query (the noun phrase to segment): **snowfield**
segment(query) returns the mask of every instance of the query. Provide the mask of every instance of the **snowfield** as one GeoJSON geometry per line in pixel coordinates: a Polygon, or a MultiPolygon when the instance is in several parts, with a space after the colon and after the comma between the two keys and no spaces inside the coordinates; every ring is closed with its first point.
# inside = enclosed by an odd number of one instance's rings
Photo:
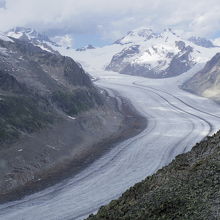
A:
{"type": "Polygon", "coordinates": [[[104,71],[104,67],[110,60],[113,55],[121,50],[122,45],[113,45],[100,49],[95,49],[88,52],[76,52],[72,50],[59,49],[61,53],[72,57],[76,60],[80,62],[87,72],[97,79],[96,84],[101,87],[119,92],[121,95],[129,99],[136,108],[148,121],[148,126],[142,133],[119,144],[113,149],[103,156],[77,175],[45,190],[26,197],[21,200],[8,203],[0,206],[0,219],[9,220],[34,220],[45,219],[50,220],[79,219],[83,219],[91,213],[96,212],[99,207],[119,197],[126,189],[150,175],[173,160],[176,155],[189,151],[195,143],[201,141],[205,136],[210,135],[217,131],[220,127],[220,106],[208,99],[191,94],[181,90],[179,86],[196,72],[203,67],[201,65],[197,65],[190,71],[174,78],[160,79],[152,79],[123,75],[117,73],[104,71]]]}

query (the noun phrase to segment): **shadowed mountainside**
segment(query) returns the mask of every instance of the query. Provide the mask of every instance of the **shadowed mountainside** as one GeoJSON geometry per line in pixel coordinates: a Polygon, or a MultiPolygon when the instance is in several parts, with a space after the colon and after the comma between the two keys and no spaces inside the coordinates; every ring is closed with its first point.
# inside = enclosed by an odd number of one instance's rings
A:
{"type": "Polygon", "coordinates": [[[182,88],[189,91],[206,97],[211,98],[219,102],[220,100],[220,53],[218,53],[208,62],[207,62],[204,68],[192,77],[192,78],[185,82],[182,88]]]}
{"type": "Polygon", "coordinates": [[[64,178],[74,174],[94,160],[103,153],[110,148],[113,143],[119,141],[135,134],[141,130],[145,125],[140,120],[145,121],[131,110],[128,103],[124,100],[119,104],[114,97],[110,97],[106,92],[95,87],[88,76],[84,71],[81,66],[68,57],[62,56],[58,53],[51,53],[38,47],[27,41],[4,37],[2,40],[0,37],[0,203],[12,199],[17,199],[26,194],[32,193],[43,188],[51,185],[64,178]]]}

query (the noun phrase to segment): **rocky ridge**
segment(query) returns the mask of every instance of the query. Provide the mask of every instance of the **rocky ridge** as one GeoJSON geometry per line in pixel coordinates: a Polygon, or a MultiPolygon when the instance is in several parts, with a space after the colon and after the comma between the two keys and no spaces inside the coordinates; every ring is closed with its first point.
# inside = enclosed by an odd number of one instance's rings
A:
{"type": "Polygon", "coordinates": [[[176,219],[183,220],[187,219],[191,220],[218,220],[220,217],[220,147],[220,131],[214,135],[199,143],[188,153],[177,156],[173,162],[160,170],[155,174],[146,178],[146,179],[130,188],[117,200],[112,201],[109,205],[101,207],[96,215],[91,215],[88,219],[92,220],[107,219],[111,220],[132,219],[149,219],[153,220],[166,219],[176,219]]]}

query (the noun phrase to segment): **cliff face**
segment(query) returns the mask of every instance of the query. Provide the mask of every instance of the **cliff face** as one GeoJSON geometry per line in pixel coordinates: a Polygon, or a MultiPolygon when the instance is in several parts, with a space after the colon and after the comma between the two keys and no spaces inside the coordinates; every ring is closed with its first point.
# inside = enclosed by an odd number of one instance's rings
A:
{"type": "Polygon", "coordinates": [[[188,219],[209,220],[220,219],[220,143],[220,131],[213,136],[208,138],[195,146],[191,152],[177,156],[175,160],[169,165],[160,170],[155,174],[146,178],[146,179],[132,187],[127,191],[117,200],[112,201],[109,205],[101,208],[95,216],[91,215],[88,219],[94,220],[99,219],[109,219],[113,220],[120,219],[175,219],[188,219]]]}
{"type": "Polygon", "coordinates": [[[183,88],[184,89],[209,98],[212,98],[217,101],[220,101],[220,53],[217,53],[205,66],[205,67],[191,78],[191,79],[184,83],[183,88]]]}

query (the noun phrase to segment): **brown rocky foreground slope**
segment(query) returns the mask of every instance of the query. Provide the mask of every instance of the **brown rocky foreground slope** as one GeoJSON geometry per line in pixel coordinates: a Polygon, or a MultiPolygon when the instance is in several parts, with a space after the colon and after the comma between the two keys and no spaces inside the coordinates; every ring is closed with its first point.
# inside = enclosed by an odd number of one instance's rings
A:
{"type": "Polygon", "coordinates": [[[208,138],[195,146],[191,152],[177,156],[175,160],[169,165],[163,168],[153,175],[148,177],[141,182],[135,185],[128,190],[117,200],[112,201],[109,205],[102,207],[95,216],[93,214],[87,219],[92,220],[114,220],[121,219],[132,220],[136,219],[151,220],[157,220],[161,219],[168,220],[172,219],[179,220],[220,220],[220,131],[213,136],[208,138]]]}

